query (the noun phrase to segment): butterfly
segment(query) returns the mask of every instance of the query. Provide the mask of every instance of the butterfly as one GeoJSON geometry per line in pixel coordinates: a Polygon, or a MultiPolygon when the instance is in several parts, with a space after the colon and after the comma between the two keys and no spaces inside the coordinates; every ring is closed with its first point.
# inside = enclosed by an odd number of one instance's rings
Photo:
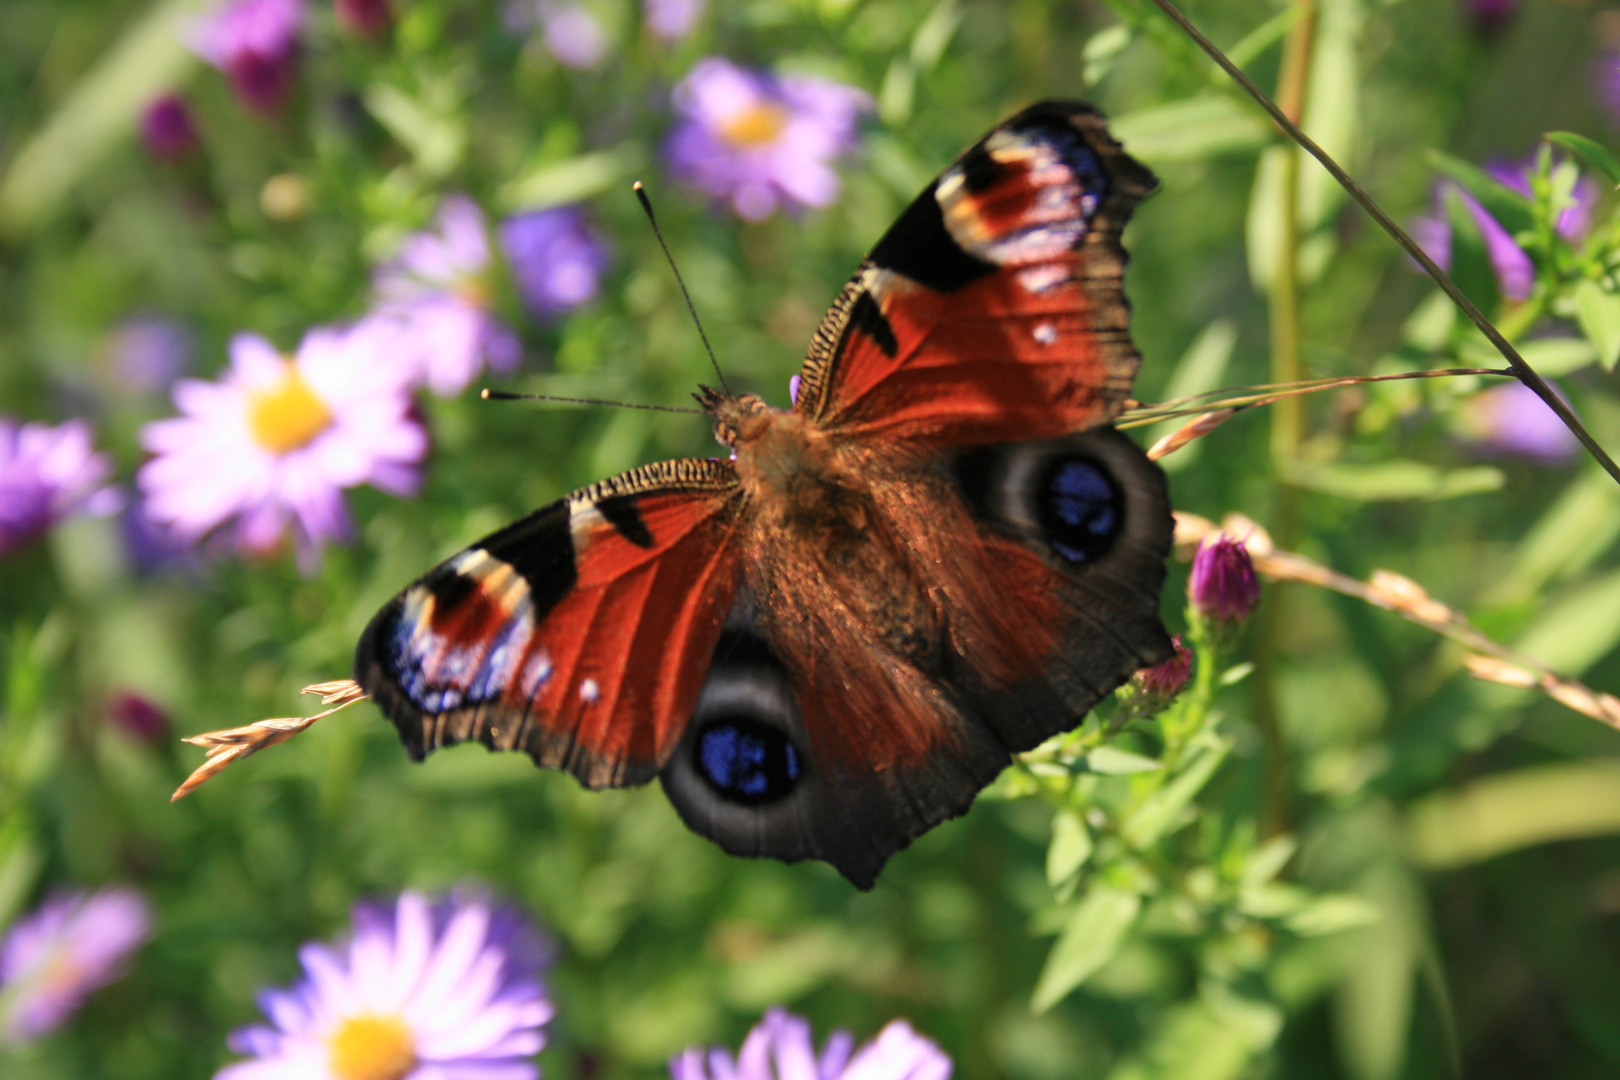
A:
{"type": "Polygon", "coordinates": [[[578,490],[471,545],[409,585],[374,617],[357,646],[355,679],[394,723],[411,758],[470,739],[570,773],[588,788],[640,785],[657,778],[685,824],[734,855],[827,861],[858,888],[871,888],[888,857],[940,822],[962,814],[1017,753],[1076,726],[1091,707],[1136,671],[1172,655],[1158,610],[1173,527],[1163,472],[1109,423],[1125,406],[1140,359],[1129,335],[1121,229],[1157,181],[1109,136],[1102,115],[1081,101],[1043,101],[1017,113],[966,150],[902,213],[845,286],[811,341],[789,410],[703,387],[698,399],[731,457],[653,463],[578,490]]]}

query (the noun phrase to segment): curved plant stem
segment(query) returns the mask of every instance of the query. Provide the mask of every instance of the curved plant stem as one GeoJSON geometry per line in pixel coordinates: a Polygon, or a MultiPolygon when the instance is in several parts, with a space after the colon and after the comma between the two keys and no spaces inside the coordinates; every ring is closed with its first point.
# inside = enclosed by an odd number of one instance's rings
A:
{"type": "Polygon", "coordinates": [[[1385,213],[1359,185],[1216,46],[1205,37],[1170,0],[1152,1],[1248,93],[1296,143],[1312,155],[1412,258],[1419,263],[1510,364],[1516,376],[1551,408],[1612,478],[1620,484],[1620,467],[1588,432],[1565,403],[1419,245],[1385,213]]]}

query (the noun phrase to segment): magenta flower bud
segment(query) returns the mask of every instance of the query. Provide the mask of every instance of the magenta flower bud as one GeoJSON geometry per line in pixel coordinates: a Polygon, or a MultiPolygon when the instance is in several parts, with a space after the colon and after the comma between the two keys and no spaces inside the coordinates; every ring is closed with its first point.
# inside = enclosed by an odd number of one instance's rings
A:
{"type": "Polygon", "coordinates": [[[1140,669],[1133,674],[1132,680],[1145,711],[1154,712],[1169,704],[1183,689],[1190,678],[1194,654],[1184,646],[1181,636],[1177,635],[1171,640],[1175,651],[1170,658],[1156,665],[1140,669]]]}
{"type": "Polygon", "coordinates": [[[107,718],[112,724],[137,741],[152,744],[162,741],[167,737],[169,722],[167,714],[156,704],[140,694],[122,689],[111,696],[106,704],[107,718]]]}
{"type": "Polygon", "coordinates": [[[292,93],[304,17],[304,0],[232,0],[199,24],[191,43],[193,50],[225,74],[240,102],[249,109],[268,116],[278,112],[292,93]]]}
{"type": "Polygon", "coordinates": [[[190,110],[184,101],[176,95],[168,94],[151,101],[143,111],[140,120],[140,132],[143,146],[153,158],[170,161],[184,157],[197,147],[199,138],[190,110]]]}
{"type": "Polygon", "coordinates": [[[372,37],[386,30],[392,21],[393,15],[389,0],[334,0],[334,8],[338,23],[345,30],[359,37],[372,37]]]}
{"type": "Polygon", "coordinates": [[[1259,600],[1260,585],[1252,559],[1243,543],[1222,533],[1213,538],[1205,537],[1194,558],[1188,586],[1189,597],[1195,611],[1202,617],[1217,623],[1234,624],[1245,620],[1259,600]]]}

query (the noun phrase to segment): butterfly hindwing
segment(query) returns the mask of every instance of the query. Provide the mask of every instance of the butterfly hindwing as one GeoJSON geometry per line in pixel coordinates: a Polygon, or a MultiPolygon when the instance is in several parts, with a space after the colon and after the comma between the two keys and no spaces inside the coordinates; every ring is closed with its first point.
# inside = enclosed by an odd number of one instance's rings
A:
{"type": "Polygon", "coordinates": [[[737,485],[729,463],[707,460],[662,462],[589,487],[531,514],[449,559],[404,590],[371,621],[356,650],[356,679],[395,723],[410,754],[419,759],[434,748],[476,738],[493,749],[526,749],[540,764],[568,770],[590,787],[644,783],[655,775],[679,738],[738,582],[737,485]]]}
{"type": "Polygon", "coordinates": [[[1157,183],[1149,172],[1123,153],[1094,109],[1080,102],[1048,101],[1030,107],[1002,124],[970,148],[913,202],[858,269],[815,336],[802,374],[795,407],[832,431],[946,447],[1059,436],[1112,420],[1127,397],[1140,360],[1127,331],[1128,306],[1121,288],[1125,257],[1119,238],[1133,208],[1157,183]]]}

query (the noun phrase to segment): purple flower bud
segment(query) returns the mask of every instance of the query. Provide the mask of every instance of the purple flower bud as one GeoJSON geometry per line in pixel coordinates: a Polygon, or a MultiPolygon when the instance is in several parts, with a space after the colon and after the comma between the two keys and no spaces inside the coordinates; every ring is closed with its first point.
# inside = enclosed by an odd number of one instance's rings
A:
{"type": "Polygon", "coordinates": [[[1177,635],[1171,640],[1175,651],[1170,658],[1154,666],[1140,669],[1132,677],[1132,682],[1137,690],[1143,711],[1154,712],[1169,704],[1184,688],[1191,675],[1193,656],[1192,652],[1183,645],[1181,636],[1177,635]]]}
{"type": "Polygon", "coordinates": [[[1190,600],[1194,609],[1201,617],[1222,624],[1235,624],[1247,618],[1259,599],[1260,585],[1252,559],[1243,543],[1224,534],[1218,534],[1212,539],[1206,536],[1194,557],[1188,588],[1190,600]]]}
{"type": "Polygon", "coordinates": [[[361,37],[372,37],[387,29],[392,21],[393,15],[389,0],[334,0],[334,8],[338,23],[344,30],[361,37]]]}
{"type": "Polygon", "coordinates": [[[142,142],[149,155],[160,160],[174,160],[184,157],[195,149],[199,143],[199,137],[189,108],[178,95],[168,94],[151,101],[141,113],[140,130],[142,142]]]}
{"type": "Polygon", "coordinates": [[[1516,380],[1478,393],[1459,408],[1459,419],[1476,452],[1484,456],[1514,456],[1524,458],[1535,464],[1551,467],[1566,464],[1580,450],[1577,439],[1552,410],[1528,387],[1516,380]]]}
{"type": "Polygon", "coordinates": [[[155,744],[166,738],[169,726],[169,718],[161,708],[142,695],[122,689],[111,696],[106,704],[107,718],[114,726],[141,743],[155,744]]]}
{"type": "Polygon", "coordinates": [[[234,0],[202,23],[191,45],[199,55],[225,73],[243,106],[263,114],[275,114],[291,94],[304,13],[303,0],[234,0]]]}
{"type": "Polygon", "coordinates": [[[1497,28],[1515,15],[1521,5],[1521,0],[1464,0],[1463,5],[1465,12],[1474,25],[1483,30],[1489,30],[1497,28]]]}

